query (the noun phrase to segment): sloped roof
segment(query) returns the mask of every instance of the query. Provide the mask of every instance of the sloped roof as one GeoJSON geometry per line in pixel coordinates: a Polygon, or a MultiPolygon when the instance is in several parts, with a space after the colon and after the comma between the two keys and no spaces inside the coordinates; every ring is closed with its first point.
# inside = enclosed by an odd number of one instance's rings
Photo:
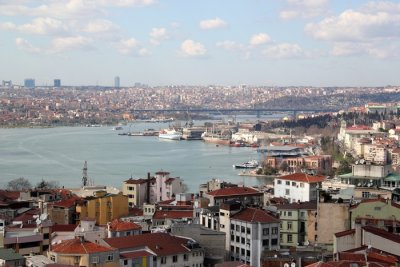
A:
{"type": "Polygon", "coordinates": [[[247,187],[226,187],[224,188],[209,192],[206,194],[216,197],[221,197],[234,196],[253,195],[257,194],[258,195],[262,195],[263,193],[253,188],[247,187]]]}
{"type": "Polygon", "coordinates": [[[166,219],[164,218],[172,219],[191,218],[193,218],[193,210],[157,210],[153,215],[153,219],[166,219]]]}
{"type": "Polygon", "coordinates": [[[147,247],[158,256],[176,255],[177,254],[189,252],[191,250],[185,246],[189,240],[189,239],[173,236],[167,233],[153,233],[149,234],[145,234],[132,236],[109,238],[103,240],[112,247],[120,249],[131,249],[147,247]]]}
{"type": "Polygon", "coordinates": [[[127,221],[123,221],[118,219],[114,219],[110,224],[110,230],[113,231],[124,231],[135,230],[139,230],[143,228],[139,225],[135,223],[127,221]]]}
{"type": "Polygon", "coordinates": [[[365,226],[362,228],[365,232],[366,231],[376,235],[392,241],[398,243],[400,243],[400,236],[392,233],[390,233],[382,229],[377,228],[372,226],[365,226]]]}
{"type": "Polygon", "coordinates": [[[77,238],[69,240],[65,240],[58,244],[56,244],[52,246],[51,251],[54,252],[64,254],[88,254],[102,252],[114,251],[116,249],[103,246],[87,241],[86,240],[82,241],[78,238],[77,238]]]}
{"type": "Polygon", "coordinates": [[[277,179],[287,180],[300,182],[311,183],[315,183],[324,181],[326,178],[326,176],[318,175],[311,175],[304,173],[294,173],[287,175],[278,177],[277,179]]]}
{"type": "Polygon", "coordinates": [[[317,202],[313,201],[311,202],[302,202],[298,203],[298,202],[284,204],[280,204],[276,205],[277,209],[280,210],[298,210],[302,209],[309,210],[313,210],[317,209],[317,202]]]}
{"type": "Polygon", "coordinates": [[[273,216],[266,211],[264,210],[253,208],[246,208],[232,216],[231,219],[243,221],[253,223],[279,223],[280,221],[279,219],[273,216]]]}

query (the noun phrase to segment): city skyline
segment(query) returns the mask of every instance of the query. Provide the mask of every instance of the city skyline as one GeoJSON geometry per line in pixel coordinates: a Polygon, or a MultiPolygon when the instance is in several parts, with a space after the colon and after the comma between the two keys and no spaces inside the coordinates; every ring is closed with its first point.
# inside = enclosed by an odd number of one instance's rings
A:
{"type": "Polygon", "coordinates": [[[80,0],[42,1],[18,0],[9,2],[0,0],[0,58],[7,63],[1,72],[0,80],[12,80],[14,84],[23,84],[24,78],[33,77],[37,86],[49,84],[56,78],[60,78],[65,85],[94,85],[113,86],[116,72],[121,79],[121,86],[132,86],[138,81],[152,86],[173,84],[200,85],[214,84],[225,85],[241,84],[275,86],[380,86],[400,84],[398,75],[400,50],[400,3],[396,1],[333,1],[327,0],[225,1],[209,1],[115,0],[80,0]]]}

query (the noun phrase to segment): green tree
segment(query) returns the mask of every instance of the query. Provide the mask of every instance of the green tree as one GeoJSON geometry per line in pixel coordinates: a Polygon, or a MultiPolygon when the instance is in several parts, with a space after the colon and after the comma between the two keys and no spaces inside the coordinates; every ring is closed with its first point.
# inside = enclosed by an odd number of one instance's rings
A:
{"type": "Polygon", "coordinates": [[[59,188],[59,183],[55,181],[46,181],[43,179],[37,184],[36,184],[35,188],[40,189],[52,189],[59,188]]]}

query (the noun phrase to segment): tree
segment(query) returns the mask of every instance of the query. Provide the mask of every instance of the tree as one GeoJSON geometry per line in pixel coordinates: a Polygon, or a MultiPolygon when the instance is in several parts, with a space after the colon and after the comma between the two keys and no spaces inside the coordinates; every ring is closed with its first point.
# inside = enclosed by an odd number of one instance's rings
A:
{"type": "Polygon", "coordinates": [[[20,178],[15,179],[8,182],[7,187],[8,190],[16,191],[20,191],[27,190],[31,189],[32,187],[31,183],[26,179],[24,177],[20,177],[20,178]]]}
{"type": "Polygon", "coordinates": [[[35,185],[37,186],[34,186],[38,189],[52,189],[59,188],[59,183],[55,181],[45,181],[43,178],[42,181],[35,185]]]}

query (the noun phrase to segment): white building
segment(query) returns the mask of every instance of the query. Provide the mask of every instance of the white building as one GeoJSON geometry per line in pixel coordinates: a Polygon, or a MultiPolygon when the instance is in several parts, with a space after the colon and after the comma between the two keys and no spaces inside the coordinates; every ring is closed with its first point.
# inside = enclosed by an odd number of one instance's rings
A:
{"type": "Polygon", "coordinates": [[[264,210],[253,208],[246,208],[233,215],[230,219],[230,224],[229,241],[231,260],[236,260],[255,267],[260,266],[260,261],[261,255],[264,250],[279,250],[280,247],[279,242],[279,226],[280,220],[264,210]]]}
{"type": "Polygon", "coordinates": [[[296,173],[288,175],[279,177],[274,179],[274,197],[282,197],[287,199],[291,202],[305,202],[310,201],[317,200],[317,188],[321,188],[321,184],[326,178],[326,176],[318,175],[309,175],[305,173],[296,173]]]}

